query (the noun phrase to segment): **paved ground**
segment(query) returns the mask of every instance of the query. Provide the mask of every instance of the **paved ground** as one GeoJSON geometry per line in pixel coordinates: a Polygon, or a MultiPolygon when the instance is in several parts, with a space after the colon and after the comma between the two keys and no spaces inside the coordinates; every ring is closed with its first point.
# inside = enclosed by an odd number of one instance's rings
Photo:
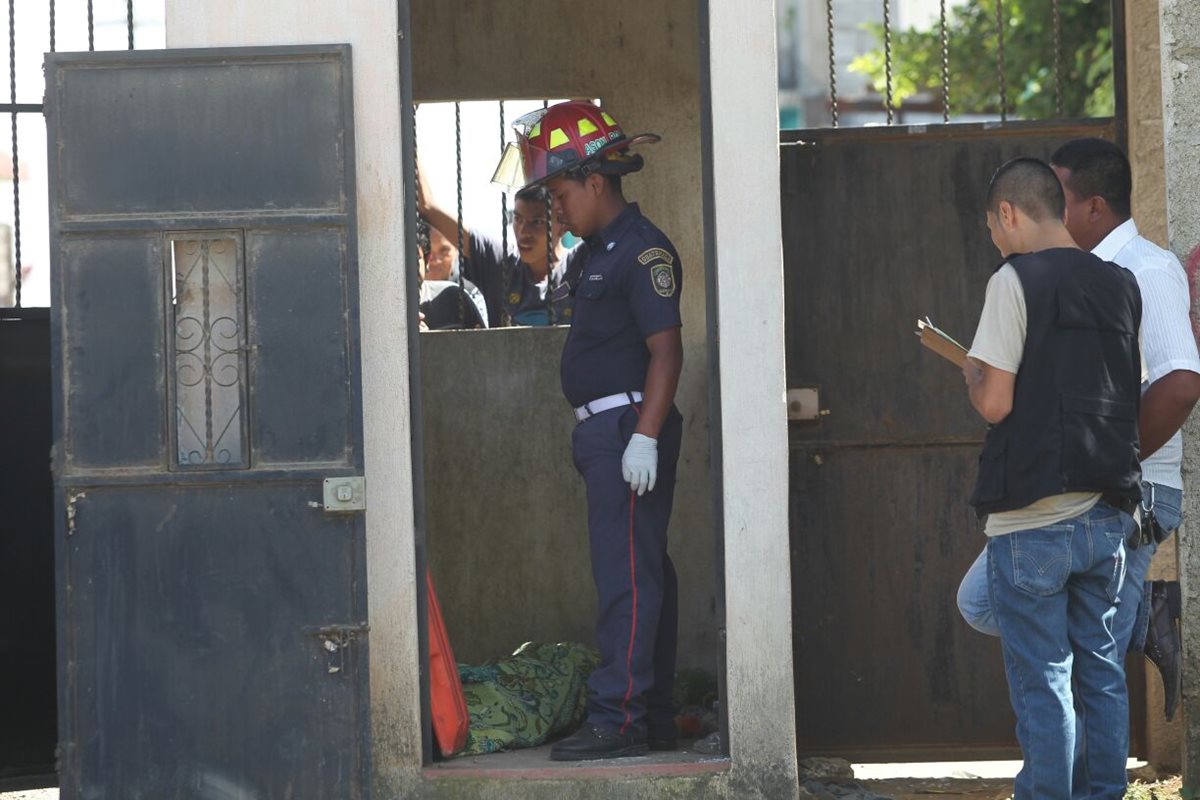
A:
{"type": "MultiPolygon", "coordinates": [[[[925,777],[879,780],[864,780],[864,784],[877,793],[899,800],[1008,800],[1011,796],[1011,780],[1001,778],[938,778],[925,777]]],[[[1127,795],[1127,800],[1180,800],[1180,779],[1173,778],[1158,783],[1148,784],[1134,784],[1127,795]]],[[[0,793],[0,800],[58,800],[58,789],[48,789],[7,793],[0,793]]],[[[462,764],[467,765],[470,760],[464,760],[462,764]]],[[[680,759],[685,762],[691,759],[680,759]]]]}

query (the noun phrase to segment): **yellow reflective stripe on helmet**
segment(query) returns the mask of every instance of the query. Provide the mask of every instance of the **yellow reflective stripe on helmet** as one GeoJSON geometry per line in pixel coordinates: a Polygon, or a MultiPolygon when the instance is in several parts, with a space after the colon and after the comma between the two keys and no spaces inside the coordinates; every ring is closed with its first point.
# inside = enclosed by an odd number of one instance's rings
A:
{"type": "Polygon", "coordinates": [[[528,138],[535,138],[539,136],[541,131],[540,124],[539,120],[528,133],[528,138]]]}
{"type": "Polygon", "coordinates": [[[569,143],[569,139],[562,129],[555,128],[550,134],[549,141],[549,147],[553,149],[569,143]]]}
{"type": "Polygon", "coordinates": [[[581,118],[578,123],[578,131],[581,136],[598,132],[598,127],[590,120],[586,118],[581,118]]]}
{"type": "Polygon", "coordinates": [[[602,112],[602,118],[606,124],[612,127],[618,127],[616,121],[606,112],[602,112]]]}

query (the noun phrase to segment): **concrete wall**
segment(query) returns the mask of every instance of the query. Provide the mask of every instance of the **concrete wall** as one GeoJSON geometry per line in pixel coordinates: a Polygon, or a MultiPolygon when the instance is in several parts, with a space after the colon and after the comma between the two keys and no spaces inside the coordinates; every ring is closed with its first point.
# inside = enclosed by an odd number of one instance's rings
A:
{"type": "Polygon", "coordinates": [[[396,0],[351,0],[333,5],[325,0],[166,0],[166,30],[168,47],[201,47],[348,42],[353,46],[353,66],[365,456],[369,511],[366,515],[370,636],[370,673],[376,797],[402,796],[402,787],[413,780],[421,760],[419,674],[412,666],[418,663],[409,395],[406,326],[397,322],[406,318],[404,227],[394,222],[403,218],[403,176],[400,157],[400,103],[396,0]]]}
{"type": "MultiPolygon", "coordinates": [[[[628,132],[661,132],[663,143],[642,149],[648,167],[625,181],[626,192],[676,243],[684,268],[683,308],[685,364],[677,399],[686,424],[669,546],[680,576],[680,666],[716,670],[719,656],[715,603],[714,541],[710,470],[699,115],[698,4],[693,0],[665,0],[655,3],[615,0],[604,5],[600,24],[595,6],[543,0],[498,3],[479,0],[412,0],[414,98],[423,101],[576,96],[599,97],[628,132]]],[[[430,333],[421,337],[429,559],[458,660],[475,662],[505,654],[528,639],[592,641],[595,608],[587,546],[583,485],[571,462],[569,436],[574,421],[558,387],[558,364],[565,331],[501,331],[430,333]]]]}
{"type": "MultiPolygon", "coordinates": [[[[1200,5],[1193,0],[1160,0],[1161,65],[1167,200],[1170,246],[1186,265],[1200,250],[1200,196],[1195,189],[1200,183],[1200,5]]],[[[1183,624],[1184,665],[1183,689],[1185,794],[1200,791],[1200,672],[1193,667],[1200,662],[1200,548],[1190,535],[1200,520],[1200,493],[1191,490],[1184,497],[1185,526],[1178,536],[1179,568],[1184,597],[1183,624]]],[[[1200,416],[1194,414],[1185,427],[1184,486],[1195,487],[1200,473],[1200,416]]],[[[1196,277],[1192,271],[1193,299],[1195,295],[1196,277]]],[[[1193,324],[1198,309],[1193,302],[1193,324]]]]}

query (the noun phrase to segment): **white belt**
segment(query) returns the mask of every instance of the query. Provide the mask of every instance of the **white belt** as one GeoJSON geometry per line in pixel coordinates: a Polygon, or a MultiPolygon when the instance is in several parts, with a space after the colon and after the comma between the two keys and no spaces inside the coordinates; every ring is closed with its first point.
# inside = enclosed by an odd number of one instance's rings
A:
{"type": "Polygon", "coordinates": [[[632,404],[641,402],[643,398],[642,392],[630,392],[611,395],[591,401],[573,410],[578,422],[582,422],[600,413],[632,404]]]}

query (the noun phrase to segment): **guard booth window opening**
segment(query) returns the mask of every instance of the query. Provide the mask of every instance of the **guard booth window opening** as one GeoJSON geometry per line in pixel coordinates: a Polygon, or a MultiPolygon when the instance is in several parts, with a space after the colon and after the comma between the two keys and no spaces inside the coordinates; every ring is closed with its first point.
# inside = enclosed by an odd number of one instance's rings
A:
{"type": "Polygon", "coordinates": [[[546,204],[492,180],[507,146],[515,140],[511,123],[526,114],[562,100],[546,98],[451,102],[417,103],[414,108],[416,132],[414,147],[418,204],[415,224],[418,244],[423,332],[518,327],[543,327],[570,324],[570,311],[551,298],[563,282],[568,253],[580,243],[570,232],[558,229],[546,204]]]}

